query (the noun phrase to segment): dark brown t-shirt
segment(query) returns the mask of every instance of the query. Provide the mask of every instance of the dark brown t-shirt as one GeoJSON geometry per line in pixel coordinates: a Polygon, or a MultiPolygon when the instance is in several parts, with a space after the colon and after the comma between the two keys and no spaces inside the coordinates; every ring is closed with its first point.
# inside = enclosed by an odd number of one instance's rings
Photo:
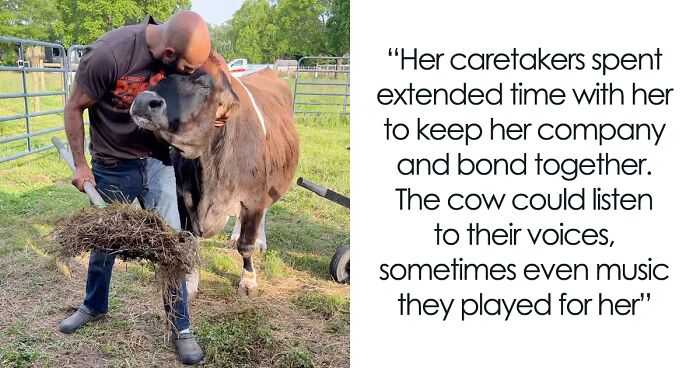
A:
{"type": "Polygon", "coordinates": [[[167,147],[150,132],[140,129],[131,119],[129,109],[136,95],[164,78],[163,65],[159,60],[153,58],[148,49],[145,36],[147,24],[157,24],[149,15],[144,22],[137,25],[127,26],[108,32],[86,49],[81,59],[76,75],[76,83],[97,102],[88,109],[90,124],[90,151],[93,156],[107,162],[114,162],[118,160],[140,158],[152,155],[162,159],[167,147]]]}

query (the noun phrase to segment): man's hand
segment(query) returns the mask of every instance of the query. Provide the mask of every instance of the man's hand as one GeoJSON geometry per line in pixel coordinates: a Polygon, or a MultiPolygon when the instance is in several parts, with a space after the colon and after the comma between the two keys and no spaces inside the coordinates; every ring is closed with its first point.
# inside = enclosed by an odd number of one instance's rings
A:
{"type": "Polygon", "coordinates": [[[84,192],[84,182],[86,181],[90,182],[93,186],[96,186],[94,176],[92,172],[89,167],[85,166],[79,166],[81,167],[76,167],[76,169],[72,179],[72,183],[76,188],[82,192],[84,192]]]}

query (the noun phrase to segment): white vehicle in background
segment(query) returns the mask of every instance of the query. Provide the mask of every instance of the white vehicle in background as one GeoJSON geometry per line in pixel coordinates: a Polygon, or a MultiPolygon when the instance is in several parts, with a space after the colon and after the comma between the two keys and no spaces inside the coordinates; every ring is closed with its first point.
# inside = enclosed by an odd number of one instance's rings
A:
{"type": "Polygon", "coordinates": [[[248,63],[247,59],[243,58],[239,58],[241,59],[235,59],[228,64],[229,69],[232,74],[237,76],[247,71],[248,67],[248,63]]]}
{"type": "Polygon", "coordinates": [[[274,69],[274,65],[268,64],[249,64],[247,58],[239,58],[232,61],[228,63],[228,67],[232,75],[238,77],[248,74],[252,73],[252,72],[266,68],[270,68],[274,69]]]}

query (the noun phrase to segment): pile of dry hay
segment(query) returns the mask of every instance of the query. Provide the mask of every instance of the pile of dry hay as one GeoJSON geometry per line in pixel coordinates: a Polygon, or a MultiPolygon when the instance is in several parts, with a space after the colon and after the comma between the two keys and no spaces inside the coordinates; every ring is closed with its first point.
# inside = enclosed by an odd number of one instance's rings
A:
{"type": "Polygon", "coordinates": [[[52,241],[55,246],[55,251],[59,257],[70,258],[92,250],[101,250],[114,255],[125,261],[147,261],[154,265],[161,290],[179,289],[179,282],[189,273],[195,270],[199,264],[198,242],[190,232],[173,230],[158,214],[151,210],[145,210],[126,204],[116,203],[101,209],[90,207],[72,214],[59,221],[51,234],[52,241]]]}

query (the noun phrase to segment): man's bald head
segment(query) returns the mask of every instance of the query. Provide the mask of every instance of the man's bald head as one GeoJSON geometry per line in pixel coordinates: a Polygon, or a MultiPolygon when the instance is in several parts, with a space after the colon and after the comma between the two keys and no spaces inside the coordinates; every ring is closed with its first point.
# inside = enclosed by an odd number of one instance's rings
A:
{"type": "Polygon", "coordinates": [[[173,14],[165,24],[165,50],[163,60],[164,63],[179,73],[191,73],[203,63],[209,56],[211,49],[211,44],[210,37],[207,25],[203,18],[195,12],[183,10],[173,14]]]}

